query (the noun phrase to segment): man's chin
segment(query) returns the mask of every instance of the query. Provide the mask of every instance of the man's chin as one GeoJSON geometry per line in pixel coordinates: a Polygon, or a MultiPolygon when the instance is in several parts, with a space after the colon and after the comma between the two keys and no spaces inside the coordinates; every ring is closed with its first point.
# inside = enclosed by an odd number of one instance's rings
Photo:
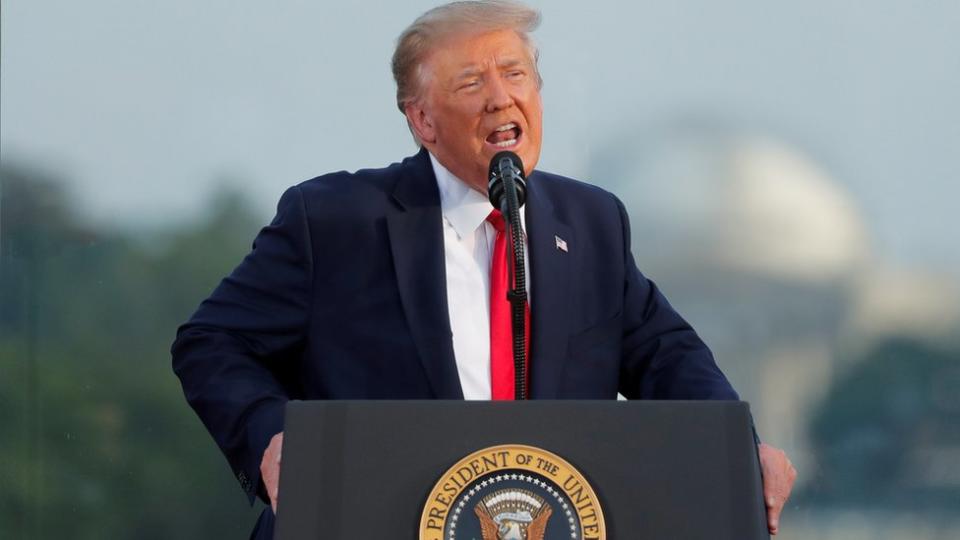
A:
{"type": "Polygon", "coordinates": [[[489,163],[497,153],[505,150],[513,152],[520,158],[524,168],[524,174],[528,175],[532,172],[538,161],[539,155],[539,149],[532,148],[529,144],[519,143],[515,145],[504,147],[499,147],[486,143],[487,145],[483,154],[487,156],[485,174],[489,169],[489,163]]]}

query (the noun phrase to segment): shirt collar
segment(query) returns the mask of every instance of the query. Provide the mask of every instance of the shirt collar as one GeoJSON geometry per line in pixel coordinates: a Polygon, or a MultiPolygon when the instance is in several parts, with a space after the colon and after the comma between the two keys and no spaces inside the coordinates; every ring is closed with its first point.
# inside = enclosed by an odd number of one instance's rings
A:
{"type": "Polygon", "coordinates": [[[484,195],[471,188],[449,171],[430,153],[430,159],[437,182],[443,216],[451,224],[460,239],[473,232],[482,225],[492,209],[490,202],[484,195]]]}

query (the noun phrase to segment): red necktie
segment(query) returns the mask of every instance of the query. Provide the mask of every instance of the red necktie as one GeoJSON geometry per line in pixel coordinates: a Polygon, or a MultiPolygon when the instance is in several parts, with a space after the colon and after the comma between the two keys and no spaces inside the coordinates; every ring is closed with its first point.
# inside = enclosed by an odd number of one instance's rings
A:
{"type": "MultiPolygon", "coordinates": [[[[486,219],[497,230],[490,271],[490,344],[491,370],[491,388],[493,400],[511,400],[515,398],[515,375],[512,338],[511,307],[506,295],[509,289],[507,268],[508,252],[508,240],[505,231],[505,223],[500,211],[494,209],[486,219]]],[[[526,365],[529,366],[530,304],[525,304],[526,352],[526,365]]]]}

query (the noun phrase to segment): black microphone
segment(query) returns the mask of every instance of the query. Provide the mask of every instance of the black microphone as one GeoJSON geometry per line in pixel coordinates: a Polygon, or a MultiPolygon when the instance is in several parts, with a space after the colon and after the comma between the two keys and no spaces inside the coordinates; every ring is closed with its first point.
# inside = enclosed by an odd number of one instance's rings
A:
{"type": "Polygon", "coordinates": [[[508,151],[500,151],[491,159],[489,171],[488,197],[492,205],[502,213],[507,227],[509,254],[507,262],[508,283],[512,284],[507,292],[507,299],[511,306],[512,343],[515,373],[515,400],[527,400],[526,324],[525,317],[527,300],[524,247],[524,237],[519,209],[525,203],[526,189],[522,161],[515,153],[508,151]]]}
{"type": "Polygon", "coordinates": [[[492,158],[489,167],[488,197],[494,208],[501,210],[505,217],[509,214],[504,205],[506,201],[505,196],[507,192],[505,185],[512,184],[516,186],[517,208],[522,207],[525,201],[526,193],[526,184],[523,165],[519,156],[511,151],[500,151],[492,158]]]}

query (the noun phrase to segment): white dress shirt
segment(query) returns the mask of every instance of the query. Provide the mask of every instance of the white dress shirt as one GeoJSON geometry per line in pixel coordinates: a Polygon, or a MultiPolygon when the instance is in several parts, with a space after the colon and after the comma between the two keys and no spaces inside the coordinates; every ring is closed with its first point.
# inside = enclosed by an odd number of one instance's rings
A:
{"type": "MultiPolygon", "coordinates": [[[[489,400],[491,396],[490,369],[490,334],[489,325],[490,267],[497,231],[485,220],[493,208],[486,196],[471,188],[450,172],[430,154],[431,161],[438,185],[443,222],[444,249],[448,310],[453,339],[453,346],[459,377],[465,400],[489,400]]],[[[521,220],[525,227],[525,218],[521,211],[521,220]]],[[[529,292],[529,272],[527,272],[527,288],[529,292]]]]}

